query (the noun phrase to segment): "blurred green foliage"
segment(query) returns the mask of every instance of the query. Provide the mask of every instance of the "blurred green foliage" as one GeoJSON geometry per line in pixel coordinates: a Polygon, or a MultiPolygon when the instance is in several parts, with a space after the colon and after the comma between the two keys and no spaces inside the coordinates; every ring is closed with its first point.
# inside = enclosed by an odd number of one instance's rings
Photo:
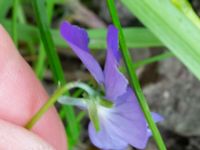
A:
{"type": "MultiPolygon", "coordinates": [[[[166,46],[171,51],[166,53],[134,63],[132,68],[137,68],[141,66],[173,56],[175,56],[182,61],[197,78],[200,79],[200,47],[199,43],[200,39],[199,22],[199,17],[195,14],[190,5],[184,5],[184,7],[176,5],[169,0],[164,0],[160,1],[156,0],[120,0],[130,11],[134,15],[146,26],[144,27],[135,27],[123,28],[124,35],[124,39],[126,42],[127,48],[137,48],[162,47],[166,46]]],[[[58,55],[58,49],[68,48],[65,41],[60,37],[59,28],[59,19],[64,17],[54,18],[54,14],[57,14],[58,8],[55,12],[55,7],[60,6],[66,6],[70,2],[74,2],[71,0],[36,0],[32,1],[26,0],[0,0],[0,22],[8,31],[12,37],[16,45],[23,44],[27,45],[26,50],[29,55],[36,55],[36,59],[33,63],[35,71],[39,79],[43,80],[45,70],[50,66],[55,83],[65,84],[66,80],[60,62],[58,55]]],[[[68,136],[70,149],[79,141],[80,130],[81,126],[78,124],[85,114],[83,111],[77,117],[75,114],[72,107],[62,107],[60,110],[60,115],[66,125],[66,129],[68,136]]],[[[89,47],[93,50],[97,49],[102,50],[106,48],[106,29],[87,29],[90,39],[89,47]]],[[[78,97],[82,91],[75,91],[78,97]]],[[[180,0],[183,2],[188,2],[185,0],[180,0]]]]}

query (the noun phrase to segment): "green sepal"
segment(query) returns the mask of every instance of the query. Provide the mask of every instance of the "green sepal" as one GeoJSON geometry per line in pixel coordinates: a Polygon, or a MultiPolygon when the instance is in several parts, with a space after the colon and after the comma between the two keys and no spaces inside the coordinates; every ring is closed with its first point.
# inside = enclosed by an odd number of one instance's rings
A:
{"type": "Polygon", "coordinates": [[[88,103],[88,111],[90,119],[91,120],[96,131],[96,132],[100,131],[100,124],[98,114],[97,106],[95,102],[96,101],[90,100],[88,103]]]}
{"type": "Polygon", "coordinates": [[[114,104],[112,103],[114,102],[108,101],[110,100],[100,98],[99,100],[99,104],[107,108],[112,108],[114,104]]]}
{"type": "Polygon", "coordinates": [[[87,106],[87,101],[89,100],[82,98],[76,98],[68,96],[62,96],[60,97],[59,97],[57,101],[62,104],[66,105],[70,105],[86,108],[87,106]]]}

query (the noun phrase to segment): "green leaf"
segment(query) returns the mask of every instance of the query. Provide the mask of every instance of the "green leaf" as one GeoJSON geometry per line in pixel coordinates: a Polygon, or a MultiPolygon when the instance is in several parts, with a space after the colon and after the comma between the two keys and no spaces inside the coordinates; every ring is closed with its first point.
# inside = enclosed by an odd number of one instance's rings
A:
{"type": "Polygon", "coordinates": [[[133,14],[137,16],[139,20],[155,34],[162,42],[167,47],[174,53],[176,57],[180,59],[197,78],[200,79],[200,43],[199,45],[200,37],[200,31],[196,25],[192,22],[175,6],[168,0],[121,0],[122,2],[133,14]]]}
{"type": "Polygon", "coordinates": [[[200,22],[199,15],[198,17],[196,13],[195,15],[195,12],[192,7],[190,3],[189,4],[188,0],[171,0],[174,5],[185,15],[197,26],[200,28],[200,22]]]}

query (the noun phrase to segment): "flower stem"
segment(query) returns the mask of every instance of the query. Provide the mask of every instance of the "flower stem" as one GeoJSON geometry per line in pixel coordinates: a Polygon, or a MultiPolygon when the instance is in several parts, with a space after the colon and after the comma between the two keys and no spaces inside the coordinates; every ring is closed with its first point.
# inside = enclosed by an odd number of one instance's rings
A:
{"type": "MultiPolygon", "coordinates": [[[[30,120],[25,126],[25,128],[30,129],[34,126],[37,121],[47,112],[49,108],[53,106],[54,104],[58,99],[58,98],[67,93],[68,93],[69,90],[75,88],[79,88],[86,92],[88,95],[93,96],[95,91],[86,84],[79,82],[71,82],[61,87],[59,87],[49,99],[39,110],[30,120]]],[[[70,102],[69,104],[71,103],[71,99],[69,102],[70,102]]],[[[76,99],[75,97],[74,102],[76,99]]]]}
{"type": "Polygon", "coordinates": [[[136,74],[136,71],[132,62],[132,60],[127,47],[122,29],[118,16],[114,0],[107,0],[108,9],[109,9],[114,25],[118,28],[119,32],[119,41],[122,55],[130,78],[130,83],[132,87],[135,91],[137,98],[141,107],[145,117],[152,132],[155,140],[159,149],[160,150],[166,150],[166,146],[165,145],[158,129],[151,115],[149,107],[147,103],[144,95],[140,86],[140,84],[138,78],[136,74]]]}
{"type": "Polygon", "coordinates": [[[65,86],[58,88],[55,92],[50,98],[39,110],[32,118],[25,126],[25,128],[30,129],[34,126],[37,121],[42,117],[44,113],[48,111],[49,108],[53,106],[57,99],[66,92],[67,92],[68,88],[67,90],[66,86],[65,86]]]}
{"type": "Polygon", "coordinates": [[[63,95],[71,89],[75,87],[77,87],[78,83],[74,82],[76,83],[73,82],[71,83],[69,83],[61,87],[59,87],[49,99],[39,110],[25,126],[25,128],[30,129],[35,125],[35,124],[45,113],[46,112],[48,111],[50,107],[52,107],[59,97],[63,95]]]}

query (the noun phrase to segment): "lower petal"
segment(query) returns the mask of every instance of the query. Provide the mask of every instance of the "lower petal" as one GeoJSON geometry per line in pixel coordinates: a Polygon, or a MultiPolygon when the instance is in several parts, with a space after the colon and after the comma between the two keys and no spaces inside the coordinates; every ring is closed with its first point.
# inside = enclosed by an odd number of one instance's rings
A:
{"type": "Polygon", "coordinates": [[[160,115],[160,114],[153,112],[151,112],[151,114],[155,123],[160,122],[164,120],[163,116],[160,115]]]}
{"type": "Polygon", "coordinates": [[[96,132],[95,128],[94,128],[92,123],[90,123],[89,126],[89,136],[93,144],[99,148],[106,150],[113,149],[117,150],[118,149],[125,149],[128,145],[128,143],[123,140],[118,136],[116,134],[114,130],[113,132],[112,125],[111,126],[108,124],[102,125],[102,122],[101,125],[101,130],[98,132],[96,132]]]}
{"type": "Polygon", "coordinates": [[[145,148],[146,145],[149,137],[148,132],[147,124],[146,123],[145,118],[142,111],[141,110],[136,98],[132,90],[130,89],[128,89],[127,93],[126,93],[117,100],[118,104],[117,103],[116,108],[113,109],[112,115],[110,115],[108,119],[113,124],[111,125],[115,126],[114,128],[117,135],[122,138],[128,143],[134,147],[141,149],[145,148]]]}

